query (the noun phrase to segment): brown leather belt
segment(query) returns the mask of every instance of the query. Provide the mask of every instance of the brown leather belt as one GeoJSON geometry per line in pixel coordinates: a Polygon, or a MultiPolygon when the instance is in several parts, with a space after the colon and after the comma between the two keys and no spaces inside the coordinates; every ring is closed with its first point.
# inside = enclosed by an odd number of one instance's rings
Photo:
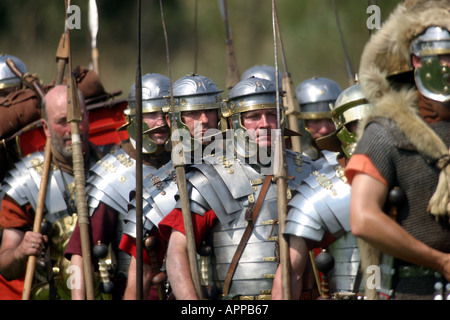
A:
{"type": "Polygon", "coordinates": [[[266,176],[255,206],[252,210],[248,210],[246,213],[246,218],[248,222],[247,226],[239,244],[233,257],[232,261],[230,265],[224,282],[223,291],[223,295],[228,295],[232,279],[239,260],[250,236],[252,232],[255,222],[260,210],[267,191],[269,187],[272,177],[271,175],[266,176]]]}

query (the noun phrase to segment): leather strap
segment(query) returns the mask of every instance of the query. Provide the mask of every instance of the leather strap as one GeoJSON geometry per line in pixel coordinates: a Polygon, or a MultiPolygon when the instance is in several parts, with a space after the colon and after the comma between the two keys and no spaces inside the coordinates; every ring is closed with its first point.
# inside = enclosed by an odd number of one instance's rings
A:
{"type": "Polygon", "coordinates": [[[56,293],[55,280],[53,270],[53,266],[50,255],[50,246],[46,246],[44,256],[43,258],[47,272],[47,279],[49,286],[49,300],[57,300],[56,293]]]}
{"type": "Polygon", "coordinates": [[[251,216],[246,216],[248,223],[243,235],[234,255],[230,265],[224,282],[223,291],[223,295],[228,295],[232,279],[239,260],[250,236],[252,232],[254,225],[260,210],[267,191],[270,185],[272,179],[272,175],[267,175],[265,179],[256,203],[251,213],[251,216]]]}

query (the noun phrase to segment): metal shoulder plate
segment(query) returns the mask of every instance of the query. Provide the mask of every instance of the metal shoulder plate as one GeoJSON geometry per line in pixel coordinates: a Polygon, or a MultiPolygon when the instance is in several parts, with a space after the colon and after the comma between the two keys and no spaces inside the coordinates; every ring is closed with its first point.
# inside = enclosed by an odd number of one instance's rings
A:
{"type": "Polygon", "coordinates": [[[321,155],[318,159],[314,161],[315,170],[317,170],[317,171],[326,166],[333,165],[338,165],[337,158],[339,154],[339,153],[326,150],[322,150],[321,152],[320,150],[321,155]]]}
{"type": "MultiPolygon", "coordinates": [[[[119,212],[121,217],[125,216],[128,210],[129,197],[130,191],[136,189],[136,161],[127,154],[124,150],[120,149],[115,154],[109,154],[105,156],[90,169],[90,176],[86,183],[86,190],[88,197],[89,212],[91,216],[101,201],[119,212]]],[[[154,167],[143,165],[143,177],[156,170],[154,167]]]]}
{"type": "MultiPolygon", "coordinates": [[[[176,181],[175,169],[171,160],[168,163],[145,176],[143,182],[143,206],[142,211],[144,232],[150,230],[160,222],[166,215],[172,211],[176,204],[175,196],[178,192],[178,187],[176,181]]],[[[125,218],[125,223],[124,233],[136,238],[136,198],[130,199],[128,211],[125,218]]]]}
{"type": "MultiPolygon", "coordinates": [[[[207,203],[209,208],[213,209],[219,219],[223,223],[227,223],[233,219],[233,214],[242,210],[242,199],[246,199],[255,192],[256,186],[262,183],[264,175],[259,174],[248,165],[244,164],[241,160],[231,157],[226,157],[222,155],[211,155],[204,158],[202,164],[193,165],[191,169],[198,172],[192,174],[188,181],[192,188],[192,200],[201,206],[201,201],[194,199],[198,192],[207,203]]],[[[301,154],[286,150],[286,164],[289,177],[288,182],[288,199],[291,198],[292,191],[296,189],[306,177],[310,175],[312,171],[318,168],[310,158],[301,154]]]]}
{"type": "Polygon", "coordinates": [[[238,159],[222,156],[224,155],[211,155],[204,158],[201,164],[192,165],[189,172],[188,185],[191,203],[195,206],[191,208],[193,212],[203,214],[199,212],[203,207],[203,213],[212,208],[218,218],[223,223],[228,223],[235,218],[234,215],[242,210],[242,205],[241,200],[246,198],[254,192],[251,181],[246,170],[246,166],[238,159]]]}
{"type": "Polygon", "coordinates": [[[286,222],[285,235],[293,235],[317,241],[320,241],[326,230],[330,232],[337,238],[341,236],[346,232],[350,231],[349,213],[351,186],[347,183],[343,173],[343,168],[338,165],[336,158],[330,157],[326,162],[320,161],[323,165],[322,169],[313,172],[310,176],[305,179],[288,205],[288,216],[286,222]]]}
{"type": "MultiPolygon", "coordinates": [[[[42,152],[36,152],[26,156],[16,163],[13,169],[10,170],[5,178],[3,183],[0,197],[2,198],[6,193],[17,202],[21,206],[28,203],[36,210],[41,179],[41,175],[43,168],[44,156],[42,152]]],[[[49,179],[47,187],[44,212],[44,218],[52,223],[68,214],[67,203],[66,204],[65,194],[71,194],[74,189],[74,177],[59,170],[52,166],[49,175],[49,179]]]]}
{"type": "MultiPolygon", "coordinates": [[[[278,199],[277,186],[274,180],[272,179],[259,212],[251,235],[248,240],[235,271],[230,288],[230,294],[253,295],[269,295],[277,265],[278,215],[278,199]]],[[[214,246],[214,255],[212,259],[214,281],[220,286],[222,285],[237,247],[247,226],[246,211],[257,202],[261,192],[265,176],[257,172],[254,167],[239,162],[238,164],[243,175],[227,181],[247,185],[249,188],[233,201],[240,206],[240,210],[228,214],[226,218],[218,216],[221,223],[217,223],[212,230],[212,238],[211,242],[214,246]]],[[[223,206],[226,199],[222,197],[223,206]]],[[[236,169],[231,175],[236,174],[236,169]]]]}
{"type": "Polygon", "coordinates": [[[288,185],[289,189],[294,190],[298,188],[301,184],[303,180],[307,178],[312,172],[320,169],[323,165],[322,163],[314,161],[309,157],[303,154],[295,152],[291,150],[287,149],[286,154],[285,160],[289,177],[288,181],[288,185]]]}

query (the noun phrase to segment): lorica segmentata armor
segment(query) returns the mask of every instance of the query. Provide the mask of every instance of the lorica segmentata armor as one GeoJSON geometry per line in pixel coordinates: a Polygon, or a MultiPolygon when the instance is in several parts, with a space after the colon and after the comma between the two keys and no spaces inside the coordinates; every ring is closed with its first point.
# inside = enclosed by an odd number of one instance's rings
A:
{"type": "MultiPolygon", "coordinates": [[[[42,152],[36,152],[26,156],[16,163],[14,168],[10,170],[4,180],[0,197],[3,198],[6,193],[21,206],[28,203],[36,210],[41,179],[41,175],[43,170],[44,156],[42,152]]],[[[51,166],[45,201],[44,215],[44,219],[52,223],[68,214],[68,201],[74,200],[72,195],[74,194],[74,180],[73,176],[51,166]]]]}
{"type": "Polygon", "coordinates": [[[335,261],[334,267],[328,275],[330,279],[329,288],[334,293],[355,293],[359,291],[361,283],[359,270],[360,258],[356,238],[350,233],[350,204],[351,188],[343,175],[343,168],[339,166],[334,153],[323,151],[324,156],[316,161],[323,163],[323,169],[312,173],[297,190],[296,195],[288,204],[289,208],[284,235],[295,236],[315,241],[321,241],[326,232],[330,232],[336,239],[328,248],[335,261]]]}
{"type": "MultiPolygon", "coordinates": [[[[248,208],[257,201],[266,175],[260,173],[257,165],[252,166],[245,164],[237,158],[228,158],[221,155],[212,155],[204,158],[204,163],[192,165],[186,176],[192,212],[202,215],[207,211],[212,209],[220,222],[215,225],[211,231],[211,239],[210,244],[213,248],[212,265],[214,281],[217,287],[222,287],[230,264],[246,226],[245,213],[248,208]]],[[[278,229],[277,188],[274,179],[268,189],[254,227],[253,232],[249,239],[240,259],[232,280],[229,295],[270,295],[278,257],[277,251],[278,229]]],[[[291,178],[288,183],[288,199],[301,182],[315,170],[320,169],[311,159],[303,155],[286,150],[286,159],[288,174],[291,178]]],[[[179,202],[176,207],[180,208],[179,202]]]]}
{"type": "MultiPolygon", "coordinates": [[[[148,231],[152,230],[166,215],[172,211],[176,204],[175,197],[178,191],[178,187],[175,178],[175,169],[171,160],[168,163],[156,170],[144,176],[143,183],[143,206],[142,210],[144,234],[148,231]]],[[[130,202],[130,207],[126,216],[125,219],[124,233],[133,237],[136,238],[136,200],[134,197],[130,202]]]]}

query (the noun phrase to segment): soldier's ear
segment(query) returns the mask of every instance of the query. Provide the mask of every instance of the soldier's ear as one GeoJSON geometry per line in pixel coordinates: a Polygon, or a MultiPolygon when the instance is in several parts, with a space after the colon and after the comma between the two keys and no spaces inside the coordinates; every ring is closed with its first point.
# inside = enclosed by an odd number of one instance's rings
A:
{"type": "Polygon", "coordinates": [[[42,126],[44,133],[46,137],[51,137],[51,135],[47,122],[43,119],[41,119],[42,126]]]}

